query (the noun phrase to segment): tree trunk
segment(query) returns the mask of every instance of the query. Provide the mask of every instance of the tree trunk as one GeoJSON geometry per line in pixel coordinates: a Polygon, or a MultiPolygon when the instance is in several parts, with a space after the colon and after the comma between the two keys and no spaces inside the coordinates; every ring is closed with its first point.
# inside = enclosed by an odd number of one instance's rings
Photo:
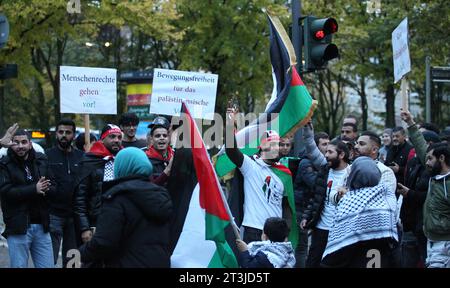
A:
{"type": "Polygon", "coordinates": [[[367,130],[368,112],[368,106],[367,95],[365,91],[366,82],[364,76],[361,76],[360,83],[360,95],[361,99],[362,119],[362,130],[365,131],[367,130]]]}
{"type": "Polygon", "coordinates": [[[396,126],[395,119],[395,100],[394,85],[392,84],[388,84],[388,85],[385,92],[386,100],[386,128],[392,128],[396,126]]]}
{"type": "Polygon", "coordinates": [[[62,65],[62,61],[64,52],[66,39],[65,38],[63,42],[59,39],[57,39],[57,56],[56,71],[55,80],[53,84],[53,94],[55,102],[54,107],[54,118],[55,124],[58,123],[61,118],[60,107],[60,84],[59,80],[60,76],[60,66],[62,65]]]}

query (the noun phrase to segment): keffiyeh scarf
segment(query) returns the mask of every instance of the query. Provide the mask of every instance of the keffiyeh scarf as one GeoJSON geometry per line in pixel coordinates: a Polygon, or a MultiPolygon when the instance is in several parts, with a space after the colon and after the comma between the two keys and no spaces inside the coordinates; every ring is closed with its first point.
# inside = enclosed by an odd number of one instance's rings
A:
{"type": "Polygon", "coordinates": [[[333,225],[330,231],[327,245],[323,257],[352,244],[362,241],[385,238],[391,238],[398,239],[396,226],[395,207],[390,207],[386,197],[388,191],[384,184],[380,184],[376,186],[358,189],[347,192],[338,204],[333,225]]]}
{"type": "Polygon", "coordinates": [[[264,253],[267,257],[270,263],[276,268],[293,268],[296,262],[292,245],[290,242],[280,242],[260,241],[256,241],[248,244],[248,251],[251,256],[255,256],[259,252],[264,253]]]}

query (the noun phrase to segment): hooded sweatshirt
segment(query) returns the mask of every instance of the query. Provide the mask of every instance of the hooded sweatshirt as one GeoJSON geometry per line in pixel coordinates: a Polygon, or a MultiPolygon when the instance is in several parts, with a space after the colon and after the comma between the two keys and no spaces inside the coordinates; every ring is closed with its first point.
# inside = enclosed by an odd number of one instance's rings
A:
{"type": "Polygon", "coordinates": [[[423,216],[424,228],[424,232],[427,238],[433,241],[450,241],[450,172],[444,175],[438,175],[431,178],[427,195],[424,205],[423,216]]]}

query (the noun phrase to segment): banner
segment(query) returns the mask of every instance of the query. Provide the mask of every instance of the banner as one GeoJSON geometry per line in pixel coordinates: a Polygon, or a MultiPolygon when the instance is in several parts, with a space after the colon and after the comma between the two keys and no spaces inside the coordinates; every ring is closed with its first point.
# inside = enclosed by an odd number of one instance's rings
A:
{"type": "Polygon", "coordinates": [[[176,116],[180,116],[181,102],[184,100],[192,114],[193,118],[213,120],[216,97],[218,79],[218,75],[202,73],[162,69],[154,69],[153,88],[150,109],[150,113],[176,116]]]}
{"type": "Polygon", "coordinates": [[[117,114],[117,83],[116,79],[117,73],[116,69],[64,66],[60,66],[60,96],[61,101],[60,112],[65,113],[98,114],[117,114]]]}
{"type": "Polygon", "coordinates": [[[392,33],[393,60],[394,62],[394,83],[396,83],[406,74],[411,70],[411,65],[408,44],[408,20],[406,17],[392,33]]]}

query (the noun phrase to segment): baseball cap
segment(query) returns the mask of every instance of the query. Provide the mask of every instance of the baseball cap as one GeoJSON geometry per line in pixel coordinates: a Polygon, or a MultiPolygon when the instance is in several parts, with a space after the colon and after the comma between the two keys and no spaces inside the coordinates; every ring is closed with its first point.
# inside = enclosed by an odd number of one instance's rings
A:
{"type": "Polygon", "coordinates": [[[148,126],[148,128],[153,129],[157,127],[161,127],[166,129],[168,130],[170,126],[170,124],[167,118],[161,116],[157,116],[148,126]]]}

